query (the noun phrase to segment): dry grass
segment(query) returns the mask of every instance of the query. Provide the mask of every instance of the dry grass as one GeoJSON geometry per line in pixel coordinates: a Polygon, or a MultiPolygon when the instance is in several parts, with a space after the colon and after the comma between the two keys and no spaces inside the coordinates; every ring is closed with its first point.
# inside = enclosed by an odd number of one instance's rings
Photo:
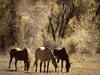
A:
{"type": "Polygon", "coordinates": [[[79,55],[79,58],[78,55],[73,55],[70,57],[72,65],[70,69],[70,72],[68,73],[65,72],[65,70],[64,68],[64,72],[61,73],[60,70],[60,63],[58,64],[59,66],[59,68],[57,72],[54,72],[54,68],[52,64],[50,62],[50,66],[49,73],[42,73],[44,72],[40,73],[38,68],[38,72],[36,73],[32,67],[32,65],[34,61],[34,58],[31,64],[31,67],[29,72],[27,72],[23,71],[23,63],[19,61],[18,64],[18,71],[14,71],[13,68],[14,70],[14,60],[12,64],[13,64],[11,67],[12,70],[10,72],[8,69],[8,65],[9,55],[4,56],[6,55],[0,55],[0,75],[34,75],[32,74],[36,75],[40,75],[38,74],[44,75],[48,75],[46,74],[51,75],[67,75],[65,74],[70,75],[100,75],[100,55],[99,55],[95,54],[97,55],[87,56],[87,57],[83,55],[79,55]]]}

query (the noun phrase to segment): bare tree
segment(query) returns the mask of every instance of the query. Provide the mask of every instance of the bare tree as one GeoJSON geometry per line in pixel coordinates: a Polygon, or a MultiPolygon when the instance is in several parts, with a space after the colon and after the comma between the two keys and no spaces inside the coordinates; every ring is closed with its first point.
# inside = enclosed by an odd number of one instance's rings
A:
{"type": "MultiPolygon", "coordinates": [[[[50,18],[48,28],[48,32],[50,32],[50,25],[51,27],[51,32],[52,30],[51,34],[53,35],[54,40],[56,40],[56,33],[58,33],[58,36],[62,38],[64,38],[65,33],[69,20],[73,17],[74,9],[75,9],[74,6],[73,2],[70,0],[57,0],[56,2],[58,5],[60,9],[58,14],[52,13],[50,17],[48,18],[50,18]]],[[[51,13],[53,11],[53,7],[52,6],[51,13]]]]}
{"type": "Polygon", "coordinates": [[[95,16],[97,16],[100,12],[100,2],[99,5],[96,11],[95,16]]]}

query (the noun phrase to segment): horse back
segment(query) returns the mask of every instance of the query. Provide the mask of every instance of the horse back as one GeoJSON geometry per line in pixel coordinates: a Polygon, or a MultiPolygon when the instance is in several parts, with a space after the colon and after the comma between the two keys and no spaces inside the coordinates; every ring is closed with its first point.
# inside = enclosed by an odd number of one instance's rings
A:
{"type": "Polygon", "coordinates": [[[47,48],[44,49],[46,50],[41,50],[41,48],[37,48],[39,49],[36,49],[35,54],[35,58],[37,59],[44,60],[42,61],[47,60],[51,60],[53,57],[53,53],[47,48]]]}
{"type": "Polygon", "coordinates": [[[65,49],[65,48],[60,49],[62,50],[54,50],[54,55],[58,57],[57,58],[64,60],[67,60],[68,59],[68,55],[65,49]]]}
{"type": "Polygon", "coordinates": [[[27,50],[22,50],[24,49],[19,50],[15,48],[16,49],[11,49],[10,53],[10,57],[13,57],[17,60],[21,60],[28,61],[28,54],[27,50]]]}

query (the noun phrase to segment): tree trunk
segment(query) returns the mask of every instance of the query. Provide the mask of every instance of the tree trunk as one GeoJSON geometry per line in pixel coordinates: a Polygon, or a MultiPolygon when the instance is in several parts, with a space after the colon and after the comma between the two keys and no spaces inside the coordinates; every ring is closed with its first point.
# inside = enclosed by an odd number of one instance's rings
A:
{"type": "Polygon", "coordinates": [[[16,45],[21,46],[22,43],[23,45],[23,36],[24,38],[23,33],[23,27],[22,29],[23,26],[21,24],[21,16],[16,13],[17,12],[16,8],[17,10],[17,4],[18,0],[11,0],[10,14],[10,19],[8,27],[9,25],[9,43],[11,46],[16,45]]]}

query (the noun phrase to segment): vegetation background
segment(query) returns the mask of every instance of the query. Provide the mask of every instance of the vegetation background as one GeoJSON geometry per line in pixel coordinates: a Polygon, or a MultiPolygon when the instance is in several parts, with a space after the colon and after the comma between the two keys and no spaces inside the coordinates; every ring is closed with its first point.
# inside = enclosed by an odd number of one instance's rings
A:
{"type": "Polygon", "coordinates": [[[21,47],[19,48],[27,47],[32,50],[36,49],[38,47],[43,46],[47,46],[51,48],[60,47],[64,47],[68,49],[69,51],[74,52],[78,51],[83,52],[91,52],[95,53],[96,52],[100,52],[100,1],[98,0],[22,0],[0,0],[0,51],[6,51],[11,47],[21,47]]]}
{"type": "MultiPolygon", "coordinates": [[[[8,66],[8,55],[4,56],[2,56],[2,52],[6,52],[8,53],[10,48],[14,47],[18,47],[21,48],[28,47],[34,54],[35,49],[41,46],[45,46],[51,48],[52,50],[57,47],[65,47],[67,50],[70,57],[70,59],[72,63],[71,71],[70,71],[69,75],[95,75],[100,75],[100,54],[99,56],[100,50],[100,0],[0,0],[0,54],[0,74],[3,75],[11,75],[16,74],[14,75],[20,74],[22,75],[23,74],[27,75],[28,73],[25,73],[21,71],[15,72],[8,72],[8,70],[6,70],[8,66]]],[[[20,69],[22,69],[22,63],[20,63],[19,68],[20,69]]],[[[67,73],[59,73],[59,75],[63,74],[63,75],[67,73]]],[[[33,73],[38,75],[40,73],[33,73]]],[[[50,69],[52,70],[52,65],[50,69]]],[[[30,73],[29,74],[34,74],[32,73],[34,72],[30,73]]],[[[53,74],[57,74],[55,73],[50,73],[53,74]]]]}

